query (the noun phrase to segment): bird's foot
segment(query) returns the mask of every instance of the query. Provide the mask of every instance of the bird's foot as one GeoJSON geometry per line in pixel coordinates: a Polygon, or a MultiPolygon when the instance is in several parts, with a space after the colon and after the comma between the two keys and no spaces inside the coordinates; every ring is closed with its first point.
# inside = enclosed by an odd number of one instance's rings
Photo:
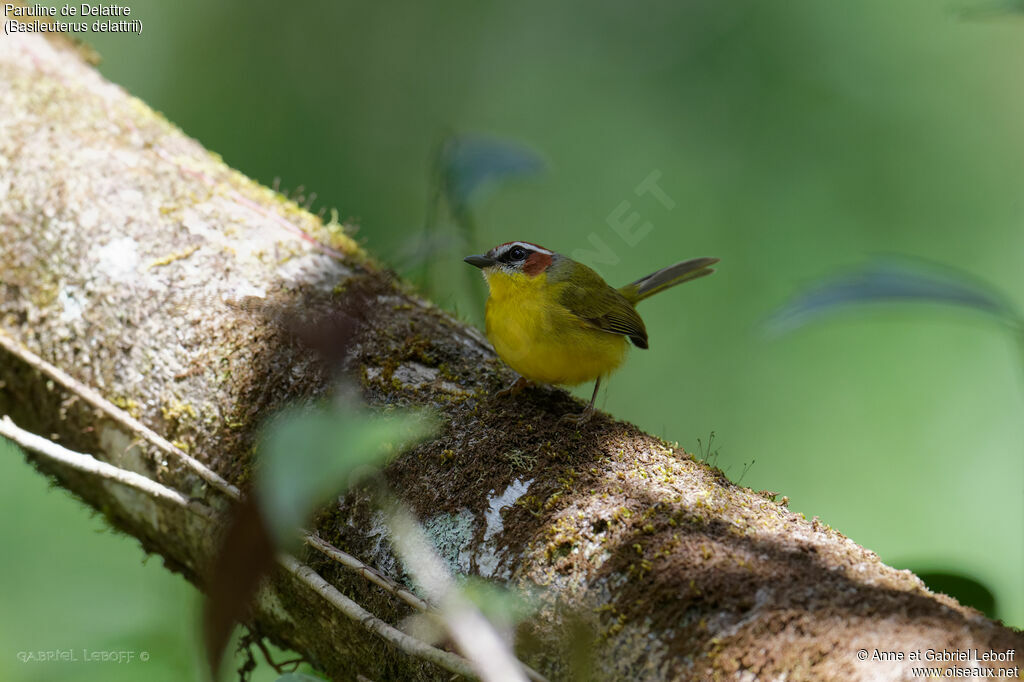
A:
{"type": "Polygon", "coordinates": [[[589,405],[583,412],[576,414],[565,414],[559,419],[560,423],[567,423],[578,427],[583,425],[590,421],[596,411],[592,405],[589,405]]]}
{"type": "Polygon", "coordinates": [[[510,385],[504,389],[498,391],[495,395],[497,397],[515,396],[525,388],[530,385],[530,381],[521,376],[520,376],[510,385]]]}

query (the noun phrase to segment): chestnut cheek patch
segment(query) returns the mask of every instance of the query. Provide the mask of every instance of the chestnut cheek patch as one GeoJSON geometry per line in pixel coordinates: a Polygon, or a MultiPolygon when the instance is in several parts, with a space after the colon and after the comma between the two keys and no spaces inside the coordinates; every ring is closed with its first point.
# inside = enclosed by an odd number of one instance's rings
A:
{"type": "Polygon", "coordinates": [[[523,272],[529,276],[533,277],[544,271],[552,262],[552,255],[538,252],[533,252],[528,257],[524,263],[523,268],[523,272]]]}

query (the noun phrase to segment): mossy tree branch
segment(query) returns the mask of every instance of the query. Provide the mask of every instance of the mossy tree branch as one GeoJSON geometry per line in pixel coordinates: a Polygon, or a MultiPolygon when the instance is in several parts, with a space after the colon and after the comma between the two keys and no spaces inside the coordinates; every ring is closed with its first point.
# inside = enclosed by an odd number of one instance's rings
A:
{"type": "MultiPolygon", "coordinates": [[[[428,405],[444,416],[441,435],[396,459],[386,472],[390,485],[419,517],[445,559],[456,570],[536,591],[542,608],[520,631],[519,652],[529,664],[555,679],[568,676],[580,642],[589,643],[591,675],[611,679],[709,678],[717,674],[790,675],[789,679],[905,679],[912,663],[858,661],[857,650],[1024,650],[1024,637],[941,595],[932,594],[911,572],[894,570],[839,533],[726,480],[720,472],[627,424],[600,417],[576,433],[558,422],[573,400],[561,391],[534,390],[508,401],[490,397],[510,379],[479,334],[418,297],[379,266],[342,232],[232,170],[134,98],[104,80],[67,45],[27,33],[0,40],[0,327],[3,333],[141,422],[159,438],[143,438],[16,355],[0,349],[0,412],[40,434],[55,434],[64,445],[142,474],[215,510],[224,508],[223,492],[166,450],[184,451],[236,487],[247,484],[256,430],[265,418],[288,402],[324,396],[334,384],[333,364],[342,365],[371,405],[428,405]],[[347,338],[331,364],[296,340],[295,329],[325,329],[325,323],[347,338]]],[[[292,572],[280,570],[264,590],[253,614],[253,627],[337,678],[435,679],[441,669],[395,650],[374,633],[341,616],[292,572]]],[[[201,587],[213,547],[208,531],[179,506],[163,505],[51,462],[36,464],[201,587]]],[[[316,517],[318,536],[400,580],[403,576],[386,540],[387,528],[366,497],[353,493],[316,517]]],[[[310,549],[304,559],[328,583],[391,624],[410,612],[408,604],[310,549]]]]}

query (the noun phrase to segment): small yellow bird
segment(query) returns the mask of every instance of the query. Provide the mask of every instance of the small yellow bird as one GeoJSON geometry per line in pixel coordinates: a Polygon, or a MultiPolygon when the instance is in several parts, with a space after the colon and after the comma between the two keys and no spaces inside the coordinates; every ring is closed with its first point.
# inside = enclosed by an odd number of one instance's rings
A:
{"type": "Polygon", "coordinates": [[[522,376],[498,395],[516,394],[531,381],[550,384],[573,385],[596,379],[592,399],[582,414],[563,417],[584,424],[592,415],[601,379],[616,369],[624,360],[629,341],[639,348],[648,349],[648,338],[644,323],[634,307],[636,303],[675,285],[710,274],[717,258],[696,258],[664,268],[618,289],[612,288],[592,269],[565,256],[528,242],[516,241],[497,246],[485,254],[465,257],[464,261],[481,269],[491,291],[486,306],[486,333],[501,359],[522,376]]]}

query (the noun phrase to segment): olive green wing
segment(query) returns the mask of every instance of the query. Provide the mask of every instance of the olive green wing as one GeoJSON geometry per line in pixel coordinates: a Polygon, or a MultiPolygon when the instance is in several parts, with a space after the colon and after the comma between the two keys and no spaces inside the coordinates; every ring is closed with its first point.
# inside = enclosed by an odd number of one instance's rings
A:
{"type": "Polygon", "coordinates": [[[633,306],[621,293],[611,287],[595,272],[587,266],[576,263],[571,276],[560,284],[558,302],[571,313],[585,323],[599,330],[626,336],[639,348],[648,348],[647,333],[643,322],[633,306]]]}

